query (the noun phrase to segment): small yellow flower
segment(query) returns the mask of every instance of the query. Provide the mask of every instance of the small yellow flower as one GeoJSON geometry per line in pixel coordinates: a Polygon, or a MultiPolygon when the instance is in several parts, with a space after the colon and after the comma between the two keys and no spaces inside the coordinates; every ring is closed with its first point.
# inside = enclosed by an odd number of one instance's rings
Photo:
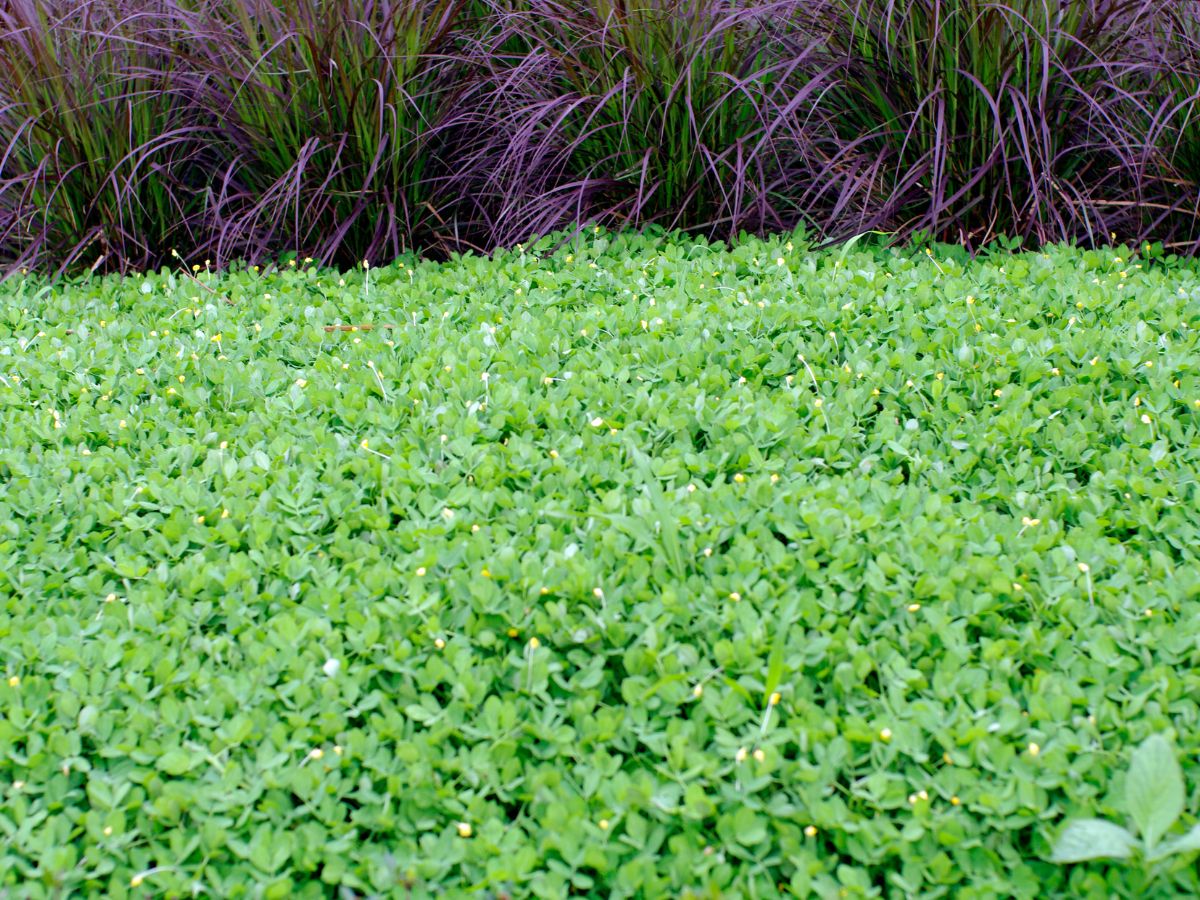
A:
{"type": "Polygon", "coordinates": [[[551,376],[546,376],[543,378],[543,382],[546,386],[552,384],[554,380],[551,376]]]}
{"type": "Polygon", "coordinates": [[[421,566],[416,569],[416,574],[418,577],[422,577],[426,575],[427,570],[425,566],[421,566]]]}
{"type": "Polygon", "coordinates": [[[778,483],[780,476],[776,473],[772,473],[770,477],[770,482],[773,484],[778,483]]]}
{"type": "Polygon", "coordinates": [[[471,825],[465,822],[459,822],[456,826],[458,835],[463,838],[471,838],[473,831],[471,825]]]}
{"type": "Polygon", "coordinates": [[[125,419],[121,419],[118,423],[118,428],[123,429],[127,427],[127,423],[125,419]]]}
{"type": "Polygon", "coordinates": [[[703,684],[696,684],[693,689],[692,694],[697,699],[701,698],[704,692],[703,684]]]}
{"type": "Polygon", "coordinates": [[[823,398],[816,398],[814,401],[814,407],[820,409],[823,405],[823,398]]]}
{"type": "Polygon", "coordinates": [[[1002,389],[998,389],[994,390],[993,395],[998,398],[1002,396],[1003,392],[1002,389]]]}
{"type": "Polygon", "coordinates": [[[558,451],[554,449],[551,449],[548,455],[553,459],[558,459],[559,455],[558,451]]]}
{"type": "Polygon", "coordinates": [[[737,483],[743,483],[745,480],[745,475],[739,472],[733,476],[733,480],[737,483]]]}
{"type": "Polygon", "coordinates": [[[528,645],[531,650],[537,650],[540,646],[540,640],[536,637],[531,637],[528,642],[528,645]]]}
{"type": "Polygon", "coordinates": [[[961,805],[961,799],[956,795],[950,798],[950,802],[953,806],[957,806],[961,805]]]}
{"type": "Polygon", "coordinates": [[[601,830],[608,830],[610,826],[609,820],[605,819],[599,819],[598,825],[601,830]]]}
{"type": "Polygon", "coordinates": [[[761,763],[765,762],[766,756],[765,751],[760,748],[755,750],[753,754],[754,758],[757,762],[761,763]]]}
{"type": "Polygon", "coordinates": [[[487,578],[491,578],[491,574],[489,569],[485,567],[481,571],[482,577],[487,578]]]}
{"type": "Polygon", "coordinates": [[[1086,574],[1091,570],[1088,564],[1080,561],[1077,565],[1079,571],[1086,574]]]}
{"type": "Polygon", "coordinates": [[[735,754],[735,762],[739,764],[743,762],[747,757],[748,753],[746,748],[742,747],[738,748],[735,754]]]}
{"type": "Polygon", "coordinates": [[[198,515],[195,519],[195,524],[204,524],[205,520],[205,515],[198,515]]]}
{"type": "Polygon", "coordinates": [[[944,379],[944,372],[937,372],[935,375],[936,380],[941,381],[944,379]]]}
{"type": "Polygon", "coordinates": [[[600,417],[596,417],[591,420],[590,424],[594,427],[598,428],[603,426],[604,420],[600,417]]]}
{"type": "Polygon", "coordinates": [[[369,443],[368,439],[364,438],[360,443],[360,447],[364,449],[369,449],[369,443]]]}
{"type": "Polygon", "coordinates": [[[1031,757],[1036,757],[1040,752],[1040,747],[1036,742],[1031,742],[1028,746],[1028,752],[1031,757]]]}
{"type": "Polygon", "coordinates": [[[891,740],[892,736],[892,732],[890,728],[885,727],[879,731],[879,736],[882,741],[887,742],[891,740]]]}
{"type": "Polygon", "coordinates": [[[1151,424],[1151,417],[1147,414],[1142,414],[1140,418],[1141,422],[1148,425],[1151,424]]]}
{"type": "Polygon", "coordinates": [[[817,828],[813,825],[809,824],[804,830],[804,833],[807,837],[812,838],[816,836],[818,832],[817,828]]]}
{"type": "Polygon", "coordinates": [[[1051,369],[1051,373],[1056,376],[1060,375],[1060,371],[1058,367],[1054,367],[1051,369]]]}
{"type": "Polygon", "coordinates": [[[221,519],[225,519],[229,518],[230,514],[229,509],[222,509],[221,515],[221,519]]]}
{"type": "Polygon", "coordinates": [[[734,602],[738,602],[741,600],[741,596],[739,592],[735,591],[728,594],[729,599],[734,602]]]}
{"type": "Polygon", "coordinates": [[[907,611],[911,613],[915,613],[921,609],[921,603],[912,603],[907,606],[907,611]]]}
{"type": "Polygon", "coordinates": [[[136,888],[140,887],[144,882],[144,875],[138,874],[131,878],[130,883],[131,887],[136,888]]]}
{"type": "Polygon", "coordinates": [[[11,687],[18,687],[20,684],[20,680],[19,676],[13,675],[8,680],[8,685],[11,687]]]}
{"type": "Polygon", "coordinates": [[[294,382],[296,386],[301,388],[305,387],[308,383],[306,379],[302,378],[299,378],[294,382]]]}
{"type": "Polygon", "coordinates": [[[315,760],[319,760],[323,758],[324,752],[322,748],[318,747],[311,750],[309,756],[315,760]]]}
{"type": "Polygon", "coordinates": [[[440,650],[445,648],[445,641],[440,637],[435,639],[434,643],[435,647],[440,650]]]}
{"type": "Polygon", "coordinates": [[[776,261],[777,266],[784,266],[786,261],[783,257],[778,257],[776,261]]]}

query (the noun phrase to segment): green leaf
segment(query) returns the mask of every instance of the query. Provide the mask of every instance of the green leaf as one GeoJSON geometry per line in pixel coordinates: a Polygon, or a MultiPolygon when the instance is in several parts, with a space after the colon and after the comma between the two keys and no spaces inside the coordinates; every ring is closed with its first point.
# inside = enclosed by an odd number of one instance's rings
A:
{"type": "Polygon", "coordinates": [[[1200,851],[1200,824],[1197,824],[1184,834],[1180,836],[1168,839],[1160,844],[1151,852],[1147,854],[1147,858],[1152,861],[1176,854],[1189,852],[1200,851]]]}
{"type": "Polygon", "coordinates": [[[749,809],[743,807],[734,816],[734,832],[738,842],[748,846],[758,844],[767,839],[767,830],[764,822],[749,809]]]}
{"type": "Polygon", "coordinates": [[[182,749],[173,749],[163,754],[157,761],[157,768],[170,775],[177,776],[185,774],[194,766],[196,761],[182,749]]]}
{"type": "Polygon", "coordinates": [[[1135,750],[1126,779],[1126,804],[1147,848],[1153,848],[1183,812],[1184,788],[1181,771],[1170,743],[1160,735],[1152,735],[1135,750]]]}
{"type": "Polygon", "coordinates": [[[1130,857],[1137,846],[1137,839],[1124,828],[1102,819],[1080,819],[1069,823],[1054,846],[1051,862],[1068,863],[1104,858],[1126,859],[1130,857]]]}

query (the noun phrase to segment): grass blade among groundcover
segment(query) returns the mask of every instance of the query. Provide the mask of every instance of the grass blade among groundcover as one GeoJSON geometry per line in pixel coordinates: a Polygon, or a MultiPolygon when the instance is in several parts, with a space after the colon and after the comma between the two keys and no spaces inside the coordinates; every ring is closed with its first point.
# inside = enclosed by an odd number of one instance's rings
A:
{"type": "Polygon", "coordinates": [[[1146,897],[1200,894],[1196,869],[1048,863],[1062,820],[1127,821],[1121,777],[1132,746],[1171,729],[1190,785],[1197,751],[1198,498],[1200,277],[1195,264],[1143,257],[1128,248],[985,256],[881,250],[864,240],[843,251],[812,253],[799,237],[720,244],[591,232],[548,255],[559,236],[507,253],[338,274],[301,264],[277,270],[46,283],[17,277],[2,285],[0,342],[0,889],[36,896],[507,894],[511,896],[1059,896],[1146,897]]]}

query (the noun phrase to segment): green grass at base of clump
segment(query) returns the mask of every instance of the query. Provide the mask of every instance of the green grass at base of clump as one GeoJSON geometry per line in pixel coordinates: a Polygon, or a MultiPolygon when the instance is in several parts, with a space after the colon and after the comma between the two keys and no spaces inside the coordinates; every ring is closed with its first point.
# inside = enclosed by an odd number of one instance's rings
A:
{"type": "Polygon", "coordinates": [[[1132,748],[1151,734],[1173,734],[1188,783],[1196,783],[1196,670],[1200,280],[1197,265],[1117,249],[961,257],[863,246],[818,253],[788,237],[721,244],[593,231],[551,253],[552,238],[496,255],[338,273],[306,264],[218,275],[188,270],[51,285],[17,276],[0,288],[0,790],[0,886],[29,895],[402,893],[654,896],[1168,896],[1200,890],[1190,858],[1136,867],[1049,862],[1064,822],[1087,817],[1128,823],[1120,782],[1132,748]]]}

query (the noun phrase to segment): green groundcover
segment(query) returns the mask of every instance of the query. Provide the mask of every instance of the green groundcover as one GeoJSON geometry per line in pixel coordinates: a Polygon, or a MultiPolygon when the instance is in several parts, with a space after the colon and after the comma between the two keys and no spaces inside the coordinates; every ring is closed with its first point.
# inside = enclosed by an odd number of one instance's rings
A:
{"type": "Polygon", "coordinates": [[[317,896],[915,897],[1184,896],[1200,892],[1195,856],[1055,865],[1050,851],[1068,821],[1093,816],[1130,824],[1124,778],[1134,746],[1157,734],[1176,752],[1189,791],[1176,836],[1196,821],[1200,735],[1200,490],[1200,267],[1125,248],[982,256],[855,246],[818,252],[786,237],[725,247],[686,239],[588,232],[584,239],[545,242],[485,257],[333,273],[307,261],[216,276],[189,260],[173,272],[54,286],[18,275],[0,286],[0,886],[15,896],[317,896]]]}

